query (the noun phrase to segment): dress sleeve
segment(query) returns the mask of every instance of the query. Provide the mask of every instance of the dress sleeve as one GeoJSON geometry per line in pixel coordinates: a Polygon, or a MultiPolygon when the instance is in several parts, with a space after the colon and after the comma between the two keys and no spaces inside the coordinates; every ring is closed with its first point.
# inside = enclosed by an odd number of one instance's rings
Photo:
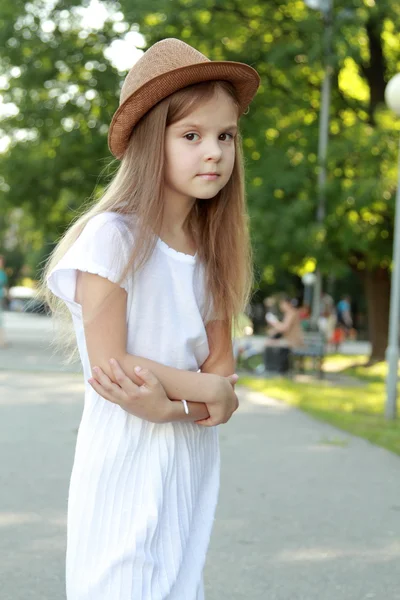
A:
{"type": "MultiPolygon", "coordinates": [[[[81,305],[75,302],[76,280],[77,271],[89,272],[108,279],[114,283],[118,282],[127,263],[132,250],[133,240],[132,235],[127,226],[119,215],[107,213],[102,213],[90,219],[79,236],[49,275],[47,279],[47,284],[52,293],[64,300],[71,312],[77,316],[81,315],[81,305]]],[[[129,293],[132,279],[128,275],[118,284],[129,293]]]]}

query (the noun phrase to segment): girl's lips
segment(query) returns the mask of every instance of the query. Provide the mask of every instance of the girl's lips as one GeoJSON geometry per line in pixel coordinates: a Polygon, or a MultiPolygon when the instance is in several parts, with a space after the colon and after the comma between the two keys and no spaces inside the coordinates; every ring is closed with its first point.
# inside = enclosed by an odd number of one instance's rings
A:
{"type": "Polygon", "coordinates": [[[199,174],[198,176],[204,179],[209,180],[214,180],[218,178],[219,176],[219,174],[199,174]]]}

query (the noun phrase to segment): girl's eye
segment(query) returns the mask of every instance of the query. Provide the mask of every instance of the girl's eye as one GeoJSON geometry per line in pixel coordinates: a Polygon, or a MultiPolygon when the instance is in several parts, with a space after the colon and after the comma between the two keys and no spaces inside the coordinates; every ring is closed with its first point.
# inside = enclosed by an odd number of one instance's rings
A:
{"type": "Polygon", "coordinates": [[[188,138],[188,141],[194,141],[193,138],[193,137],[190,139],[189,140],[189,136],[197,136],[199,137],[198,134],[194,133],[189,133],[184,136],[187,140],[188,138]]]}
{"type": "MultiPolygon", "coordinates": [[[[233,135],[229,133],[222,133],[220,137],[223,136],[229,136],[229,139],[233,139],[233,135]]],[[[225,139],[226,140],[221,140],[224,141],[229,141],[225,139]]]]}
{"type": "MultiPolygon", "coordinates": [[[[220,138],[225,136],[225,139],[220,140],[222,141],[227,141],[232,140],[234,136],[232,134],[228,133],[223,133],[219,136],[220,138]],[[226,136],[228,136],[228,139],[226,139],[226,136]]],[[[195,133],[187,133],[189,134],[185,134],[184,138],[185,138],[189,141],[197,141],[194,139],[194,135],[195,136],[199,137],[199,135],[195,133]]]]}

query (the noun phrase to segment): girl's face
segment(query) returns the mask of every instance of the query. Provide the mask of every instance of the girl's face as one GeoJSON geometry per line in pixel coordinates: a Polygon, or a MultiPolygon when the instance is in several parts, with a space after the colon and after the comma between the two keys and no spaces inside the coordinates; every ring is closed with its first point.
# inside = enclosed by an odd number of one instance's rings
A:
{"type": "Polygon", "coordinates": [[[235,155],[235,144],[234,139],[236,135],[238,115],[236,106],[226,92],[218,90],[213,98],[197,108],[184,118],[167,127],[165,142],[165,153],[166,169],[165,184],[166,190],[176,195],[189,199],[209,199],[215,196],[226,184],[229,180],[233,170],[235,155]]]}

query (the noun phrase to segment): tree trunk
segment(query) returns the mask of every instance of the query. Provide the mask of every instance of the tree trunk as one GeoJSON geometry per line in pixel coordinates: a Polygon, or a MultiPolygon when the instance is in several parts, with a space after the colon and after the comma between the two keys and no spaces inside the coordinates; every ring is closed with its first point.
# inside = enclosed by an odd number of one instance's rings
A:
{"type": "Polygon", "coordinates": [[[384,360],[388,341],[389,314],[390,298],[390,276],[387,269],[379,268],[372,271],[366,271],[363,278],[367,303],[368,327],[369,337],[372,347],[369,363],[372,363],[384,360]]]}

